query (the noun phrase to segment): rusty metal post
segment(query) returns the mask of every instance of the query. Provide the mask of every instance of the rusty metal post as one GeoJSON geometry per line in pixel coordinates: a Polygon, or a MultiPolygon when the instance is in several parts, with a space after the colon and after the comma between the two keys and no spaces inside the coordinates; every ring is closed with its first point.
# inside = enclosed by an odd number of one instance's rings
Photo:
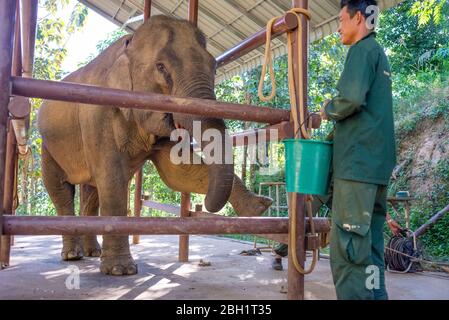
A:
{"type": "MultiPolygon", "coordinates": [[[[13,75],[19,75],[28,78],[32,78],[34,63],[35,44],[37,24],[38,0],[22,0],[18,0],[18,6],[20,1],[20,9],[17,10],[21,13],[20,23],[22,27],[18,26],[21,30],[21,36],[17,37],[21,40],[22,53],[20,74],[13,73],[13,75]]],[[[28,151],[28,130],[30,122],[30,115],[28,113],[21,118],[12,120],[14,130],[18,146],[18,150],[21,155],[25,155],[28,151]]]]}
{"type": "MultiPolygon", "coordinates": [[[[308,51],[308,21],[303,15],[301,18],[303,49],[302,74],[300,74],[300,67],[297,63],[298,57],[301,53],[298,50],[296,42],[298,30],[294,31],[292,47],[293,47],[293,52],[295,88],[298,88],[297,84],[302,80],[304,89],[304,100],[300,101],[299,93],[296,94],[297,98],[297,112],[298,118],[300,113],[300,105],[303,105],[305,110],[307,110],[307,65],[308,61],[307,57],[308,51]]],[[[291,248],[291,241],[296,241],[297,255],[299,264],[304,267],[306,254],[305,249],[305,200],[304,195],[298,194],[293,194],[296,198],[296,212],[292,212],[290,207],[289,214],[291,220],[292,215],[296,214],[296,239],[292,239],[289,236],[289,248],[291,248]]],[[[290,300],[304,300],[304,275],[298,272],[294,266],[291,254],[288,254],[288,289],[287,298],[290,300]]],[[[292,0],[292,7],[308,9],[308,0],[292,0]]],[[[291,224],[289,227],[289,233],[291,230],[291,224]]],[[[300,123],[299,119],[296,120],[300,123]]]]}
{"type": "MultiPolygon", "coordinates": [[[[4,214],[9,215],[13,214],[14,197],[16,173],[16,167],[18,158],[17,147],[14,132],[12,127],[12,123],[10,120],[8,123],[7,143],[6,152],[5,171],[4,190],[4,214]]],[[[0,260],[4,266],[9,266],[10,258],[10,251],[12,243],[12,236],[1,236],[0,260]]]]}
{"type": "Polygon", "coordinates": [[[144,5],[144,22],[145,22],[150,18],[151,14],[151,8],[152,0],[145,0],[144,5]]]}
{"type": "Polygon", "coordinates": [[[197,26],[198,16],[198,0],[189,0],[188,15],[188,20],[193,23],[197,26]]]}
{"type": "MultiPolygon", "coordinates": [[[[135,217],[139,217],[141,216],[142,204],[142,189],[143,171],[143,167],[138,170],[138,171],[135,176],[135,184],[134,207],[134,215],[135,217]]],[[[148,21],[151,15],[151,0],[145,0],[144,5],[144,22],[148,21]]],[[[133,235],[133,244],[139,244],[140,240],[140,236],[138,235],[133,235]]]]}
{"type": "MultiPolygon", "coordinates": [[[[178,257],[179,262],[188,262],[189,258],[189,235],[180,235],[179,238],[179,259],[178,257]]],[[[185,217],[189,217],[190,215],[191,200],[190,193],[181,193],[181,207],[180,216],[181,218],[185,217]]]]}
{"type": "MultiPolygon", "coordinates": [[[[8,115],[8,105],[10,100],[11,86],[10,86],[12,66],[13,42],[16,5],[16,0],[4,0],[0,2],[0,46],[0,237],[3,232],[3,215],[5,211],[4,192],[6,155],[7,143],[8,115]]],[[[0,269],[3,268],[7,261],[0,261],[0,269]]],[[[0,239],[0,248],[2,248],[2,242],[0,239]]]]}
{"type": "Polygon", "coordinates": [[[22,37],[23,59],[23,76],[28,78],[32,77],[34,62],[35,43],[36,35],[37,24],[38,4],[38,0],[21,0],[22,24],[22,37]]]}
{"type": "MultiPolygon", "coordinates": [[[[179,256],[178,258],[179,262],[189,262],[189,235],[179,235],[179,256]]],[[[181,193],[181,204],[180,217],[190,217],[191,199],[191,193],[181,193]]],[[[197,25],[198,15],[198,0],[189,0],[188,17],[189,21],[197,25]]]]}
{"type": "MultiPolygon", "coordinates": [[[[135,186],[134,207],[134,215],[135,217],[139,217],[141,216],[142,204],[142,198],[141,200],[142,194],[142,184],[143,168],[142,168],[136,173],[135,178],[135,186]]],[[[140,240],[140,236],[138,235],[133,235],[133,244],[139,244],[140,240]]]]}
{"type": "MultiPolygon", "coordinates": [[[[5,214],[13,214],[14,196],[16,176],[16,169],[18,158],[16,140],[11,120],[9,118],[8,125],[6,156],[5,164],[4,201],[5,214]]],[[[12,75],[17,76],[21,76],[22,72],[21,38],[20,35],[20,13],[19,0],[17,0],[16,5],[17,3],[15,19],[16,19],[15,26],[13,50],[12,71],[12,75]]],[[[11,236],[2,236],[0,252],[0,261],[2,261],[5,266],[9,266],[10,262],[10,251],[13,240],[11,236]]]]}

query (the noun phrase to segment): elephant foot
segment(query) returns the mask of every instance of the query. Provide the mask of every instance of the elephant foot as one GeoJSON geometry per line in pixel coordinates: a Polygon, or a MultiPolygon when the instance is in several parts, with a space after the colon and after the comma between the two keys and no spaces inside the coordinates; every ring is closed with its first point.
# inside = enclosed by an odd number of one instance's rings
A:
{"type": "Polygon", "coordinates": [[[100,257],[101,255],[101,247],[98,242],[96,236],[84,236],[84,252],[85,256],[90,257],[100,257]]]}
{"type": "Polygon", "coordinates": [[[240,201],[238,205],[233,206],[238,216],[260,216],[271,206],[273,201],[271,198],[254,194],[253,194],[248,198],[244,199],[244,201],[240,201]]]}
{"type": "Polygon", "coordinates": [[[131,255],[119,255],[115,256],[102,256],[101,259],[100,270],[103,274],[110,275],[118,276],[127,275],[132,275],[137,274],[138,268],[131,255]]]}
{"type": "Polygon", "coordinates": [[[61,252],[61,256],[62,260],[66,261],[75,260],[79,260],[83,258],[83,248],[80,237],[64,236],[63,237],[63,247],[61,252]]]}

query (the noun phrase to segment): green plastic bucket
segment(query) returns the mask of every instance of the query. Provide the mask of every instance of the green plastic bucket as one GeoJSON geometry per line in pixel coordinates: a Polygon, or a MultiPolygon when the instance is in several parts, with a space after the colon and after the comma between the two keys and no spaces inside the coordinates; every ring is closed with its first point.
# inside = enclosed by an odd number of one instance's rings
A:
{"type": "Polygon", "coordinates": [[[332,142],[307,140],[303,139],[288,139],[283,141],[285,148],[285,152],[286,188],[287,192],[295,192],[314,195],[327,195],[331,176],[330,172],[332,163],[332,142]]]}

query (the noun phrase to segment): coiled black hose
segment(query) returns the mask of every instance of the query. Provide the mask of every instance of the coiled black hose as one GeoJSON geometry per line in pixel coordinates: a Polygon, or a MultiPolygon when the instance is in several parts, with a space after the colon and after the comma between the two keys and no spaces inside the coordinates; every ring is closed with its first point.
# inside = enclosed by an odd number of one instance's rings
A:
{"type": "Polygon", "coordinates": [[[413,238],[407,237],[403,235],[396,235],[391,237],[388,243],[385,248],[385,263],[387,270],[391,271],[406,272],[412,272],[416,271],[417,265],[415,259],[420,257],[419,251],[414,248],[413,238]]]}

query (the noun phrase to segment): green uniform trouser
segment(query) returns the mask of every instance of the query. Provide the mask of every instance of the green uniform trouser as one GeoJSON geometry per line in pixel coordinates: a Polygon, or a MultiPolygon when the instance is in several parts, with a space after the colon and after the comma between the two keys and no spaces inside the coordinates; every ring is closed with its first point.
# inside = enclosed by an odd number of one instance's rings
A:
{"type": "Polygon", "coordinates": [[[335,179],[333,192],[332,215],[332,226],[330,244],[330,261],[332,273],[338,299],[348,299],[379,300],[388,298],[385,286],[384,269],[384,253],[383,226],[385,222],[387,187],[382,185],[370,184],[347,180],[335,179]]]}

